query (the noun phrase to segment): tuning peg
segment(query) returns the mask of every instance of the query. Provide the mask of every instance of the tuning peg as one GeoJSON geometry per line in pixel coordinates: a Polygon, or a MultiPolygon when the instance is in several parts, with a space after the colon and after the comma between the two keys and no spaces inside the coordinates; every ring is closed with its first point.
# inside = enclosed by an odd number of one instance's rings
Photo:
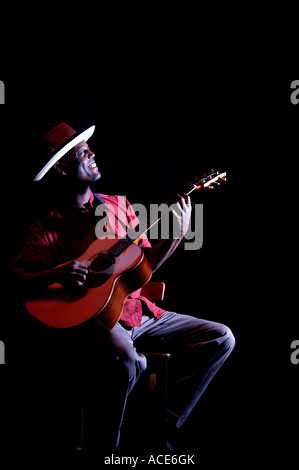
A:
{"type": "Polygon", "coordinates": [[[205,186],[210,189],[215,189],[213,188],[215,187],[211,186],[207,185],[209,186],[205,186]]]}
{"type": "Polygon", "coordinates": [[[228,181],[227,180],[226,176],[224,176],[220,178],[224,181],[228,181]]]}

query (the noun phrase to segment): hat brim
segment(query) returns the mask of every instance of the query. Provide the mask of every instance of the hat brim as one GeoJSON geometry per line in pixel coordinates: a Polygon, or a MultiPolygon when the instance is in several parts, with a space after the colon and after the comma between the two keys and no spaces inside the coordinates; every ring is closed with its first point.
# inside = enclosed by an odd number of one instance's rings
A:
{"type": "Polygon", "coordinates": [[[95,128],[95,124],[81,133],[76,135],[64,146],[57,152],[56,152],[42,169],[36,176],[33,181],[38,181],[43,178],[43,177],[51,168],[54,164],[75,146],[82,141],[86,141],[93,135],[95,128]]]}

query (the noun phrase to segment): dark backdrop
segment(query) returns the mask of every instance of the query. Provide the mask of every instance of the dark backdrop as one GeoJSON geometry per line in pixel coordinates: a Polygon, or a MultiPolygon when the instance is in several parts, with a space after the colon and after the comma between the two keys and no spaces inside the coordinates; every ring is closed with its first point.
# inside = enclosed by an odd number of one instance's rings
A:
{"type": "MultiPolygon", "coordinates": [[[[9,260],[16,248],[23,231],[43,207],[43,187],[30,181],[39,169],[39,163],[31,159],[31,149],[37,139],[59,122],[65,121],[79,131],[92,124],[96,124],[96,132],[89,142],[95,154],[102,177],[94,189],[104,193],[125,194],[130,201],[148,204],[161,202],[184,183],[212,168],[227,171],[228,181],[213,190],[193,193],[192,202],[204,204],[204,243],[199,251],[185,251],[182,244],[171,259],[154,275],[154,280],[166,281],[165,307],[170,309],[211,319],[229,325],[236,336],[236,348],[203,397],[198,414],[191,421],[189,432],[195,437],[199,427],[207,426],[207,440],[213,449],[223,448],[236,463],[242,449],[244,458],[258,459],[260,447],[264,449],[264,459],[274,457],[265,447],[265,438],[271,445],[282,432],[278,421],[284,415],[285,398],[295,387],[294,369],[289,364],[289,341],[295,336],[293,317],[285,313],[289,328],[283,323],[277,328],[275,308],[280,307],[276,284],[267,285],[268,270],[274,272],[266,254],[270,248],[277,252],[279,223],[272,228],[271,211],[279,207],[281,191],[277,175],[271,190],[267,183],[274,178],[267,161],[277,169],[274,157],[285,141],[277,130],[287,133],[288,123],[280,121],[282,111],[290,117],[295,110],[290,108],[286,93],[278,104],[266,99],[260,86],[262,75],[245,74],[242,63],[209,63],[204,72],[186,61],[183,65],[173,61],[170,68],[162,60],[158,62],[153,59],[134,63],[112,61],[97,71],[85,63],[80,74],[70,74],[66,71],[60,74],[28,73],[2,77],[6,87],[6,105],[1,107],[1,125],[2,221],[3,265],[9,260]],[[282,377],[286,385],[281,385],[282,377]]],[[[9,362],[11,351],[6,346],[7,362],[4,373],[9,389],[14,387],[15,371],[9,362]]],[[[0,337],[10,344],[3,329],[0,337]]],[[[287,81],[281,81],[280,86],[287,90],[287,81]]],[[[7,307],[3,314],[14,315],[7,307]]],[[[291,406],[285,412],[290,414],[291,406]]]]}

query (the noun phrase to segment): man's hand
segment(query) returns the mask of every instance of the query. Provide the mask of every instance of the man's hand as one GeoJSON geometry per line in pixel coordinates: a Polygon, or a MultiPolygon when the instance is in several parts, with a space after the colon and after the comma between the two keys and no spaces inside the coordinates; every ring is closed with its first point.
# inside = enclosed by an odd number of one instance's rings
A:
{"type": "Polygon", "coordinates": [[[20,289],[26,293],[39,289],[44,288],[54,283],[59,283],[72,289],[83,286],[87,278],[89,267],[87,263],[75,260],[65,263],[61,265],[38,272],[27,272],[23,269],[12,269],[10,273],[12,281],[15,282],[19,289],[20,289]]]}
{"type": "Polygon", "coordinates": [[[75,286],[81,286],[85,283],[89,270],[88,264],[74,260],[57,267],[56,268],[56,276],[57,282],[70,287],[75,286]]]}
{"type": "Polygon", "coordinates": [[[173,236],[166,239],[161,239],[154,247],[145,249],[146,251],[146,256],[150,264],[153,271],[154,272],[163,264],[165,260],[169,258],[180,243],[187,231],[190,223],[191,213],[191,206],[190,197],[186,194],[181,195],[177,194],[166,201],[173,215],[173,236]]]}
{"type": "Polygon", "coordinates": [[[185,235],[188,229],[190,223],[191,215],[192,208],[190,198],[187,194],[176,194],[176,196],[171,199],[172,205],[171,205],[173,216],[173,221],[174,225],[173,230],[173,234],[174,238],[182,239],[185,235]]]}

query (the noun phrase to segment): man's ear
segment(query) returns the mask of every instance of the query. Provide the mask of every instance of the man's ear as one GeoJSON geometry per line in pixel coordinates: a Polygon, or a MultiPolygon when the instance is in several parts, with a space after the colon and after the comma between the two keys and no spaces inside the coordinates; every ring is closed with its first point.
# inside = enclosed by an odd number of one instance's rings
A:
{"type": "Polygon", "coordinates": [[[67,171],[66,173],[62,168],[61,162],[59,161],[54,164],[54,168],[60,173],[63,175],[67,175],[67,171]]]}

